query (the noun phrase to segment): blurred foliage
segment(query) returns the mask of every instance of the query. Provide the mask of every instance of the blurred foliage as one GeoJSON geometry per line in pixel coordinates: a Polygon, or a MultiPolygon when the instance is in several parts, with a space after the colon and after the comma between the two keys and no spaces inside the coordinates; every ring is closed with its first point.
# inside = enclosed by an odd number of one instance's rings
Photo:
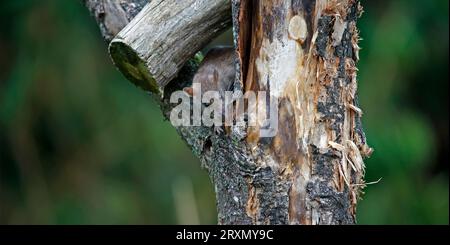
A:
{"type": "MultiPolygon", "coordinates": [[[[146,94],[126,81],[111,63],[95,22],[79,1],[38,0],[0,1],[0,156],[0,224],[92,224],[138,224],[217,223],[213,190],[207,175],[168,122],[164,122],[158,107],[146,94]]],[[[359,224],[448,224],[448,40],[448,0],[422,1],[397,0],[393,1],[362,1],[366,11],[359,23],[362,38],[359,68],[359,91],[360,103],[365,112],[363,120],[369,144],[376,149],[372,157],[367,160],[367,182],[382,178],[380,183],[368,186],[358,209],[359,224]]]]}

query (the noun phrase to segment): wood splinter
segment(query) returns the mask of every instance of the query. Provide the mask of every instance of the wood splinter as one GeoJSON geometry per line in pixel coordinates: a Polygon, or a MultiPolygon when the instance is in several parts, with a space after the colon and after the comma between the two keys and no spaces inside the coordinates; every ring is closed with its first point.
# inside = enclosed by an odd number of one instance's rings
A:
{"type": "Polygon", "coordinates": [[[161,95],[163,89],[178,73],[187,60],[193,56],[210,41],[228,28],[231,24],[231,0],[191,0],[175,1],[153,0],[143,8],[141,12],[123,29],[116,36],[110,43],[109,50],[112,59],[115,64],[124,75],[128,79],[138,86],[155,94],[161,95]]]}

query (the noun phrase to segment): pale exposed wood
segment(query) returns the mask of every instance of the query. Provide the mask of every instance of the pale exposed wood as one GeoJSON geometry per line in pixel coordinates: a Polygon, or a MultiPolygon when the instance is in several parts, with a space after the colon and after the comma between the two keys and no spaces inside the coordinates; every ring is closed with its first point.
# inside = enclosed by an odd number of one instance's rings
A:
{"type": "Polygon", "coordinates": [[[164,86],[176,76],[184,63],[215,37],[231,26],[231,0],[190,0],[176,1],[154,0],[147,4],[143,9],[112,41],[109,48],[111,56],[115,64],[129,80],[146,90],[160,95],[164,86]]]}
{"type": "MultiPolygon", "coordinates": [[[[356,21],[361,12],[359,2],[354,0],[320,0],[268,1],[258,0],[252,1],[252,9],[246,11],[244,1],[235,0],[235,6],[240,6],[239,13],[251,11],[252,30],[249,61],[237,60],[244,63],[240,67],[248,65],[248,70],[241,69],[240,79],[247,78],[243,83],[246,90],[264,90],[279,102],[278,112],[279,128],[278,134],[270,139],[259,138],[259,128],[248,128],[246,141],[256,168],[267,167],[273,179],[271,191],[266,190],[267,186],[255,185],[249,182],[251,193],[247,199],[247,212],[255,223],[267,223],[267,211],[278,210],[278,222],[294,224],[347,224],[355,222],[356,202],[363,186],[364,164],[362,157],[368,155],[370,148],[366,145],[360,122],[361,113],[356,105],[356,63],[358,59],[358,32],[356,28],[356,21]],[[286,195],[285,199],[280,197],[286,195]]],[[[236,33],[238,45],[247,42],[248,36],[241,36],[241,31],[236,33]]],[[[241,20],[239,24],[245,27],[241,20]]]]}

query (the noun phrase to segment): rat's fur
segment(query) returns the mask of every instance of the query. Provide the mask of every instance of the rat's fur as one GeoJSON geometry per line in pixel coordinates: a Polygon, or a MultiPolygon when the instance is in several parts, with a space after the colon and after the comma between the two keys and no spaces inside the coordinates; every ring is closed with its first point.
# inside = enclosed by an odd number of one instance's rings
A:
{"type": "MultiPolygon", "coordinates": [[[[199,68],[193,79],[193,83],[200,83],[201,85],[202,94],[208,91],[218,91],[223,99],[226,91],[230,91],[235,78],[235,51],[233,47],[217,47],[211,49],[206,55],[201,63],[199,68]]],[[[184,90],[192,96],[192,87],[189,87],[184,90]]]]}

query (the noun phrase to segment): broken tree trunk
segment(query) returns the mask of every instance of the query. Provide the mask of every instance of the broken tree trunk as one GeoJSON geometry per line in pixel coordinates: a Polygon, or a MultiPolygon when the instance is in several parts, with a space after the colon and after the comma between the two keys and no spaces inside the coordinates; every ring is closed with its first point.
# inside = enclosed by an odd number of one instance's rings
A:
{"type": "MultiPolygon", "coordinates": [[[[356,22],[362,11],[357,0],[331,0],[255,1],[233,0],[231,2],[235,44],[238,55],[236,80],[234,84],[234,91],[266,91],[270,99],[277,101],[278,131],[274,137],[259,137],[260,127],[232,126],[228,133],[216,133],[212,127],[175,127],[210,175],[216,195],[219,224],[355,224],[356,205],[361,188],[365,186],[363,179],[364,171],[363,157],[370,154],[371,149],[367,146],[360,119],[362,113],[357,104],[356,87],[356,63],[358,59],[358,33],[356,22]]],[[[147,1],[141,0],[122,0],[118,5],[112,1],[84,0],[87,6],[97,19],[104,37],[108,41],[135,16],[147,1]]],[[[156,96],[164,115],[168,118],[173,105],[169,101],[171,92],[182,89],[191,82],[197,63],[190,59],[181,70],[176,69],[177,77],[165,86],[160,86],[164,96],[156,96]]],[[[156,64],[146,63],[149,67],[156,64]]],[[[138,27],[133,32],[140,32],[138,27]]]]}

